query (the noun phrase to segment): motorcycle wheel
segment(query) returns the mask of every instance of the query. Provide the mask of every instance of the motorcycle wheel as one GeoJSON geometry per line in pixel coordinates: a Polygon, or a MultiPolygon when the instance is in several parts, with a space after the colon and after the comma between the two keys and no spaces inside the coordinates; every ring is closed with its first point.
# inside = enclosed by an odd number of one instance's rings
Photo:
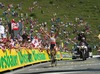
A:
{"type": "Polygon", "coordinates": [[[83,51],[82,54],[82,59],[83,61],[86,60],[86,57],[83,51]]]}

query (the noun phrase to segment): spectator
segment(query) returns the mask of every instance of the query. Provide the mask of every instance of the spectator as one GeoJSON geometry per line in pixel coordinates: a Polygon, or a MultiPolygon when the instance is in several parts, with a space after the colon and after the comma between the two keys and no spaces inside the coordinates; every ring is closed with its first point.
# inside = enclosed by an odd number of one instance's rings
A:
{"type": "Polygon", "coordinates": [[[23,42],[29,41],[28,40],[28,36],[26,32],[24,32],[22,36],[23,40],[23,42]]]}
{"type": "Polygon", "coordinates": [[[37,48],[39,45],[39,40],[37,36],[35,36],[32,41],[31,44],[32,42],[33,47],[37,48]]]}
{"type": "Polygon", "coordinates": [[[0,26],[0,38],[3,38],[3,36],[5,33],[5,28],[1,23],[0,26]]]}

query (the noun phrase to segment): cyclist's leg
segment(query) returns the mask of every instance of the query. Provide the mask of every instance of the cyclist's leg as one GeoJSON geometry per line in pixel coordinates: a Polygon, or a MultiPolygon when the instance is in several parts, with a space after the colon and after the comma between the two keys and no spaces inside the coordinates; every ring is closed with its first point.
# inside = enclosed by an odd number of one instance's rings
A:
{"type": "Polygon", "coordinates": [[[56,66],[57,65],[56,56],[56,50],[54,49],[52,49],[52,62],[53,66],[56,66]]]}
{"type": "Polygon", "coordinates": [[[52,46],[50,46],[50,57],[51,67],[52,65],[52,46]]]}
{"type": "Polygon", "coordinates": [[[54,49],[54,59],[55,67],[57,65],[56,54],[56,52],[57,54],[56,49],[54,49]]]}
{"type": "Polygon", "coordinates": [[[51,62],[51,66],[53,66],[54,62],[54,57],[55,59],[54,55],[55,55],[54,51],[55,53],[54,49],[54,45],[51,44],[50,50],[50,54],[51,62]]]}

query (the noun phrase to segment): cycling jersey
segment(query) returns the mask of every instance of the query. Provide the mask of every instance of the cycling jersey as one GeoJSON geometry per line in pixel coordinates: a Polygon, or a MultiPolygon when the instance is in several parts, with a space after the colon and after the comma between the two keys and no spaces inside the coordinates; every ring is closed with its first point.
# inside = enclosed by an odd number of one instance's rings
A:
{"type": "Polygon", "coordinates": [[[50,38],[51,44],[56,44],[56,39],[53,37],[50,38]]]}
{"type": "Polygon", "coordinates": [[[55,37],[51,37],[50,40],[50,48],[51,50],[54,49],[54,48],[56,44],[56,38],[55,37]]]}

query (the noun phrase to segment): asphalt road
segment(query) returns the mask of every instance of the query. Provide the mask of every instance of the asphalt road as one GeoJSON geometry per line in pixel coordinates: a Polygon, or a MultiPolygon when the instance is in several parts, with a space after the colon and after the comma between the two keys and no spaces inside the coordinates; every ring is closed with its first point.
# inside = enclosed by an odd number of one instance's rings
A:
{"type": "Polygon", "coordinates": [[[50,62],[42,63],[33,65],[19,69],[4,73],[5,74],[100,74],[100,58],[95,57],[93,58],[89,58],[85,61],[79,60],[81,59],[73,60],[67,60],[57,61],[57,66],[53,67],[50,66],[50,62]]]}

